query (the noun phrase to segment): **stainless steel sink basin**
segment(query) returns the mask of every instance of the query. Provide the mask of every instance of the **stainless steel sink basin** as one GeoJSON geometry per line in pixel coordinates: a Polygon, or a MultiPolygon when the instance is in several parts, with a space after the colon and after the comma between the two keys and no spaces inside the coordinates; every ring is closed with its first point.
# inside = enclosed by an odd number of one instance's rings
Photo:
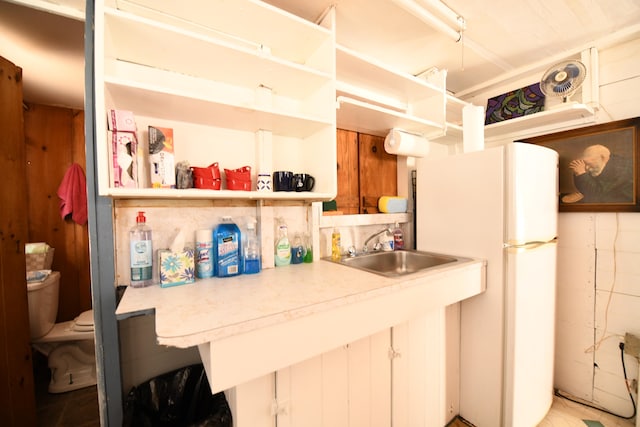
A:
{"type": "MultiPolygon", "coordinates": [[[[451,263],[470,260],[466,258],[415,250],[400,250],[402,251],[382,252],[376,252],[358,255],[354,257],[344,257],[337,261],[333,261],[350,267],[389,277],[401,276],[418,272],[451,263]]],[[[324,259],[332,261],[329,257],[324,259]]]]}

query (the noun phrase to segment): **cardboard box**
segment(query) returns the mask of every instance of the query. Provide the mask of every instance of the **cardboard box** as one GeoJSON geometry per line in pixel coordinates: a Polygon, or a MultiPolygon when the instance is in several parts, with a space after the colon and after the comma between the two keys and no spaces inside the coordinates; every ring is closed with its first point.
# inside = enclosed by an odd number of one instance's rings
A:
{"type": "Polygon", "coordinates": [[[158,256],[159,274],[161,287],[168,287],[192,283],[195,281],[195,264],[194,249],[190,248],[186,248],[180,252],[172,252],[168,249],[158,250],[158,256]]]}
{"type": "Polygon", "coordinates": [[[148,130],[150,171],[151,185],[155,188],[175,188],[175,165],[174,150],[173,129],[149,126],[148,130]]]}

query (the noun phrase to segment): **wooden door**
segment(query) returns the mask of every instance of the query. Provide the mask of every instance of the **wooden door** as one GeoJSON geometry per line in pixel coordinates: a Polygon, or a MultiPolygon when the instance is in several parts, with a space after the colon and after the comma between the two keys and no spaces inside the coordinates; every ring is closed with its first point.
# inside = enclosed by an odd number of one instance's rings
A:
{"type": "Polygon", "coordinates": [[[36,426],[36,419],[34,384],[30,340],[25,265],[24,245],[28,237],[26,175],[23,114],[22,79],[22,69],[0,56],[0,139],[2,146],[0,157],[0,169],[3,173],[3,188],[0,192],[0,261],[0,426],[36,426]]]}
{"type": "Polygon", "coordinates": [[[397,196],[397,156],[389,154],[384,150],[384,138],[382,137],[365,134],[358,134],[359,146],[359,177],[360,213],[378,213],[378,199],[382,196],[397,196]]]}
{"type": "Polygon", "coordinates": [[[337,209],[344,214],[359,214],[359,174],[358,151],[358,136],[357,132],[339,129],[337,131],[337,176],[338,190],[336,198],[337,209]]]}

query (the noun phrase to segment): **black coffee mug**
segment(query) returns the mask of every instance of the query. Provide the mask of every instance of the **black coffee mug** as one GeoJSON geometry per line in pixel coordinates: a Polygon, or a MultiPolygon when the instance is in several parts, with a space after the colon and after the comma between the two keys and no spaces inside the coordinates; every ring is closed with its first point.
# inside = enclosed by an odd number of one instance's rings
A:
{"type": "Polygon", "coordinates": [[[275,171],[273,174],[273,187],[274,191],[294,191],[294,187],[293,178],[294,177],[293,172],[289,171],[275,171]]]}
{"type": "Polygon", "coordinates": [[[293,181],[295,191],[299,192],[306,191],[310,191],[314,188],[315,181],[314,177],[308,174],[304,173],[298,173],[294,174],[293,181]]]}

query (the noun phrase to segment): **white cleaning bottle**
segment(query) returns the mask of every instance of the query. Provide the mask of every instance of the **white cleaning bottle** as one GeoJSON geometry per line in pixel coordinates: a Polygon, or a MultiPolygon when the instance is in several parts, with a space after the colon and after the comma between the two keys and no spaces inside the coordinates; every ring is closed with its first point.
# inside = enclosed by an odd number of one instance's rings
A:
{"type": "Polygon", "coordinates": [[[131,283],[131,287],[144,287],[152,285],[153,263],[152,230],[146,224],[146,219],[143,212],[138,212],[136,219],[136,224],[130,231],[130,261],[131,283]]]}

